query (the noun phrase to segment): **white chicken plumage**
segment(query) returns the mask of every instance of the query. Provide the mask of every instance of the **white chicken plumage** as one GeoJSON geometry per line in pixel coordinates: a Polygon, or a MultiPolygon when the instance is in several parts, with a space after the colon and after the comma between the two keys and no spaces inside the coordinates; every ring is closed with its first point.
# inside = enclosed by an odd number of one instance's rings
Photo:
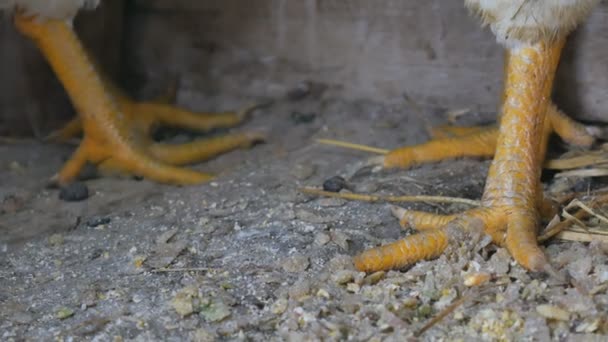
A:
{"type": "Polygon", "coordinates": [[[81,9],[93,9],[97,7],[101,0],[0,0],[0,9],[7,9],[11,10],[18,9],[22,11],[27,15],[32,15],[39,16],[39,18],[46,18],[62,20],[72,20],[81,9]]]}
{"type": "Polygon", "coordinates": [[[465,6],[471,10],[473,14],[481,18],[482,24],[489,26],[499,42],[511,46],[522,44],[530,44],[542,41],[553,41],[567,35],[579,25],[586,18],[599,2],[599,0],[465,0],[465,6]]]}

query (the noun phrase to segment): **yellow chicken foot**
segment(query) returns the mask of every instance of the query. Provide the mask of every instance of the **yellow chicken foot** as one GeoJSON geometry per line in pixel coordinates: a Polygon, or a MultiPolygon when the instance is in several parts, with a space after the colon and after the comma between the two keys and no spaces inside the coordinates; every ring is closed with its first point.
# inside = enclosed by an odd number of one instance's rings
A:
{"type": "Polygon", "coordinates": [[[161,183],[178,184],[194,184],[210,180],[212,175],[172,166],[201,160],[233,149],[248,146],[262,139],[259,134],[234,134],[208,144],[201,142],[172,146],[153,143],[149,135],[155,125],[160,124],[206,130],[217,127],[233,126],[241,122],[246,114],[210,114],[202,115],[159,103],[136,103],[118,94],[104,81],[69,24],[63,20],[46,19],[16,13],[14,17],[15,25],[20,32],[34,41],[48,61],[69,95],[79,116],[55,136],[69,137],[83,130],[84,138],[70,159],[53,179],[61,185],[75,180],[83,166],[88,162],[117,172],[141,176],[161,183]]]}
{"type": "MultiPolygon", "coordinates": [[[[472,127],[440,126],[432,129],[430,133],[433,139],[429,142],[418,145],[399,148],[391,151],[385,155],[372,158],[371,163],[381,165],[385,168],[407,168],[422,164],[436,162],[443,160],[465,157],[490,157],[494,155],[498,133],[498,128],[492,126],[486,127],[476,126],[472,127]]],[[[590,147],[595,141],[592,128],[583,125],[569,118],[552,103],[549,103],[547,113],[547,123],[549,132],[554,132],[568,144],[584,147],[590,147]]]]}
{"type": "MultiPolygon", "coordinates": [[[[257,105],[248,107],[238,112],[212,113],[207,113],[193,112],[163,103],[149,102],[136,102],[123,96],[119,97],[119,103],[122,110],[128,118],[128,120],[144,134],[148,135],[152,133],[152,130],[158,126],[168,126],[204,132],[219,128],[228,128],[236,126],[244,121],[248,118],[249,114],[260,107],[257,105]]],[[[66,141],[77,136],[82,133],[82,120],[77,116],[71,120],[61,128],[51,133],[46,139],[53,141],[66,141]]]]}
{"type": "Polygon", "coordinates": [[[406,212],[407,217],[399,217],[422,232],[412,235],[393,243],[365,251],[353,260],[358,270],[369,272],[403,267],[420,260],[434,258],[442,254],[448,246],[459,244],[481,231],[490,236],[496,244],[506,246],[516,261],[524,267],[533,271],[549,270],[548,263],[536,240],[539,217],[538,208],[542,202],[540,175],[547,144],[549,127],[563,131],[563,127],[553,122],[548,111],[553,80],[563,43],[563,39],[553,42],[542,42],[513,48],[508,59],[502,115],[494,155],[485,187],[481,206],[458,215],[438,216],[416,212],[406,212]],[[551,121],[551,125],[545,123],[547,115],[551,121]]]}

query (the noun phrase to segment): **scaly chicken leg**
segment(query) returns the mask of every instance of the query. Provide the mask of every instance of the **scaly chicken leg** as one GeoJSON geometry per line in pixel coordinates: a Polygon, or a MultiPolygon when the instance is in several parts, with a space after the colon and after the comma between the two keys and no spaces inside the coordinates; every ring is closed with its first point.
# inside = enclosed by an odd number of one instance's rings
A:
{"type": "Polygon", "coordinates": [[[529,270],[538,271],[546,269],[548,264],[536,241],[536,231],[538,224],[538,205],[541,201],[540,182],[541,165],[544,158],[550,124],[545,122],[550,102],[550,95],[555,72],[564,41],[559,39],[553,41],[544,41],[512,48],[507,63],[507,71],[505,81],[505,93],[495,154],[489,173],[480,207],[455,216],[438,216],[425,213],[395,210],[402,220],[423,231],[394,243],[368,250],[355,258],[355,266],[362,271],[383,270],[402,267],[419,260],[437,257],[451,244],[458,244],[466,236],[482,230],[498,244],[506,246],[516,261],[529,270]]]}
{"type": "Polygon", "coordinates": [[[244,119],[245,114],[199,114],[156,103],[137,103],[121,95],[103,80],[70,25],[66,21],[28,16],[16,12],[14,20],[19,31],[34,41],[49,62],[68,93],[80,117],[73,121],[60,132],[60,136],[68,136],[78,133],[81,128],[84,132],[84,138],[70,159],[54,178],[60,184],[65,184],[75,179],[86,162],[98,165],[102,170],[137,175],[159,182],[174,184],[191,184],[209,181],[211,175],[173,166],[204,160],[227,151],[251,145],[262,138],[259,134],[236,134],[205,141],[198,141],[181,145],[170,145],[154,143],[150,137],[151,128],[158,123],[202,130],[236,125],[244,119]]]}

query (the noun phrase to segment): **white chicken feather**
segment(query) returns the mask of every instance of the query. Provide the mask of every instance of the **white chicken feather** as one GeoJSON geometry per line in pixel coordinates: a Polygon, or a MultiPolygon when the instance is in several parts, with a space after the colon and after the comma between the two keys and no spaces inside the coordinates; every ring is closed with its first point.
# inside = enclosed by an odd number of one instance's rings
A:
{"type": "Polygon", "coordinates": [[[63,20],[72,20],[80,9],[92,9],[96,8],[101,0],[0,0],[0,9],[13,10],[17,9],[21,10],[28,15],[36,15],[42,18],[47,18],[63,20]]]}
{"type": "Polygon", "coordinates": [[[599,2],[599,0],[465,0],[465,5],[476,15],[480,17],[484,26],[488,24],[499,42],[511,47],[519,44],[532,44],[542,41],[552,41],[558,38],[563,38],[578,26],[586,18],[599,2]]]}

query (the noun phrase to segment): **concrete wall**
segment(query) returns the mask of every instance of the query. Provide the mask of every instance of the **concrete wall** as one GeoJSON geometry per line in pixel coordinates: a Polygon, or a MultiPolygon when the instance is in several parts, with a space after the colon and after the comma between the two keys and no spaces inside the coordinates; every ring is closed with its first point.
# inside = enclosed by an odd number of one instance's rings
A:
{"type": "MultiPolygon", "coordinates": [[[[488,30],[482,30],[462,6],[462,1],[350,0],[134,0],[128,2],[123,46],[106,37],[116,38],[120,10],[91,15],[110,25],[88,25],[98,38],[91,40],[112,57],[101,58],[106,60],[122,56],[122,78],[127,88],[140,95],[149,96],[158,92],[174,78],[179,79],[179,102],[190,107],[212,109],[232,108],[252,98],[279,96],[302,80],[311,80],[328,84],[330,94],[353,98],[363,97],[390,102],[400,102],[404,92],[419,103],[453,107],[468,107],[485,111],[495,111],[502,80],[502,51],[488,30]]],[[[608,41],[607,6],[603,3],[568,43],[556,83],[556,102],[569,111],[585,119],[603,119],[608,105],[608,41]]],[[[20,113],[32,103],[42,104],[52,109],[59,105],[42,95],[25,91],[28,78],[40,80],[40,57],[27,57],[33,52],[2,24],[0,30],[0,90],[0,117],[16,111],[20,113]],[[23,61],[29,59],[34,71],[24,69],[23,61]]],[[[57,93],[57,85],[48,79],[48,69],[44,74],[45,93],[57,93]]],[[[108,3],[123,3],[119,0],[104,0],[108,3]]]]}
{"type": "Polygon", "coordinates": [[[186,101],[203,101],[199,96],[211,96],[220,91],[237,94],[277,96],[301,80],[312,79],[342,90],[341,94],[350,97],[367,97],[381,100],[400,101],[404,91],[421,103],[439,103],[447,105],[494,107],[500,83],[502,54],[489,32],[480,29],[475,21],[468,16],[460,1],[346,0],[260,0],[247,2],[235,0],[199,1],[158,1],[140,0],[129,18],[127,40],[138,47],[128,54],[129,71],[148,80],[163,73],[180,74],[186,101]]]}
{"type": "MultiPolygon", "coordinates": [[[[489,31],[481,28],[462,6],[462,1],[348,0],[217,0],[213,1],[137,0],[129,18],[127,39],[135,48],[127,52],[127,69],[133,78],[143,80],[163,79],[168,74],[180,75],[182,101],[198,105],[208,103],[220,92],[237,96],[276,96],[303,79],[309,79],[326,83],[346,97],[363,97],[387,101],[400,101],[404,91],[419,103],[455,107],[479,108],[484,111],[495,111],[501,87],[503,51],[489,31]]],[[[572,36],[565,51],[556,86],[556,102],[573,114],[586,119],[603,119],[608,105],[608,16],[606,3],[602,3],[583,27],[572,36]]]]}

